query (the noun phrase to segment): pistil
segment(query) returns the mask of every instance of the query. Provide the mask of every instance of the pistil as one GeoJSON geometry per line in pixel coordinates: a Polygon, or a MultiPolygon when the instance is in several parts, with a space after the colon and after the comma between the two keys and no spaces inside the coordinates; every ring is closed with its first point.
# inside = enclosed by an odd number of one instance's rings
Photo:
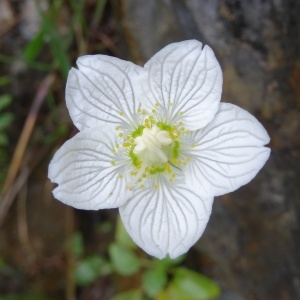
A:
{"type": "Polygon", "coordinates": [[[155,125],[151,129],[145,128],[142,135],[137,137],[134,139],[135,147],[133,152],[144,160],[148,160],[151,163],[164,163],[168,161],[168,156],[164,147],[171,145],[173,141],[170,137],[168,132],[160,129],[155,125]]]}

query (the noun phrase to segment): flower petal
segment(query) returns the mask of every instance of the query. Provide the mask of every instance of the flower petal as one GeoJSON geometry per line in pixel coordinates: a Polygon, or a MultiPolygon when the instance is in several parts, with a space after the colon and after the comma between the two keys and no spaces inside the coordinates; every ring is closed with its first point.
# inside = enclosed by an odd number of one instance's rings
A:
{"type": "Polygon", "coordinates": [[[257,119],[246,111],[234,105],[226,103],[221,103],[219,110],[213,121],[204,128],[191,133],[188,141],[185,141],[185,150],[181,152],[192,159],[185,169],[186,182],[192,186],[198,186],[201,191],[205,194],[211,194],[216,196],[231,192],[251,181],[263,166],[269,157],[270,153],[270,149],[262,146],[269,143],[270,139],[264,127],[259,123],[257,119]]]}
{"type": "Polygon", "coordinates": [[[77,61],[79,70],[72,68],[69,73],[66,88],[66,102],[71,117],[76,127],[80,130],[101,125],[108,122],[122,125],[127,124],[136,125],[134,116],[139,106],[140,96],[139,82],[138,78],[140,73],[145,72],[144,69],[130,62],[124,61],[116,58],[103,55],[88,55],[80,57],[77,61]]]}
{"type": "Polygon", "coordinates": [[[192,190],[187,188],[182,182],[175,185],[170,185],[164,177],[159,177],[159,184],[157,190],[152,186],[136,190],[132,198],[124,205],[119,208],[122,220],[126,229],[134,241],[145,251],[149,254],[159,258],[164,258],[168,253],[172,259],[188,251],[191,246],[200,238],[205,228],[210,216],[213,197],[208,197],[202,198],[192,190]]]}
{"type": "Polygon", "coordinates": [[[222,85],[222,72],[213,52],[207,45],[202,49],[202,43],[195,40],[190,40],[182,42],[170,44],[164,48],[155,55],[146,63],[145,67],[149,72],[149,76],[148,80],[150,89],[150,93],[148,93],[148,102],[144,104],[150,109],[159,105],[167,119],[166,121],[170,123],[174,123],[178,121],[182,121],[188,130],[196,130],[205,126],[211,121],[217,111],[221,97],[222,85]]]}
{"type": "Polygon", "coordinates": [[[112,150],[115,144],[114,135],[110,134],[112,129],[108,125],[98,128],[87,129],[80,132],[62,146],[56,153],[49,166],[48,176],[52,182],[57,183],[58,187],[54,189],[53,193],[54,197],[64,203],[72,206],[76,208],[85,209],[97,210],[101,208],[113,208],[122,205],[133,193],[126,188],[128,162],[116,155],[112,150]]]}

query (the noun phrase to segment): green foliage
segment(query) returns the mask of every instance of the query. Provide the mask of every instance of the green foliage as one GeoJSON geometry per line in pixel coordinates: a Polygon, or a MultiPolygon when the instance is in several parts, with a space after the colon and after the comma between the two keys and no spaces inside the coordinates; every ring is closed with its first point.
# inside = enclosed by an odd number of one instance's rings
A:
{"type": "Polygon", "coordinates": [[[1,76],[0,79],[0,87],[3,86],[4,86],[10,83],[11,81],[11,77],[9,76],[1,76]]]}
{"type": "Polygon", "coordinates": [[[75,23],[79,24],[84,28],[82,29],[86,30],[87,26],[85,19],[83,15],[85,0],[71,0],[70,3],[71,6],[73,11],[74,19],[75,23]]]}
{"type": "MultiPolygon", "coordinates": [[[[25,46],[22,53],[23,55],[23,62],[25,62],[29,68],[34,68],[46,72],[52,71],[58,69],[65,79],[71,66],[70,56],[69,54],[71,45],[75,42],[77,43],[77,52],[81,54],[86,51],[87,39],[89,26],[94,27],[99,23],[103,15],[107,0],[99,0],[96,2],[94,12],[91,19],[89,24],[85,14],[86,0],[54,0],[52,1],[48,1],[48,5],[47,9],[41,8],[39,1],[35,1],[36,7],[39,12],[41,20],[41,24],[40,28],[33,39],[25,46]],[[49,63],[45,63],[38,61],[38,56],[46,47],[51,49],[52,57],[52,61],[49,63]],[[70,10],[71,16],[70,23],[67,30],[62,30],[59,20],[62,20],[62,13],[67,10],[70,10]]],[[[10,56],[4,55],[0,53],[0,61],[6,63],[14,63],[17,59],[10,56]]]]}
{"type": "Polygon", "coordinates": [[[202,300],[215,299],[220,293],[220,289],[218,285],[213,281],[207,277],[203,275],[190,270],[185,268],[177,268],[174,273],[174,277],[167,291],[167,295],[172,297],[174,300],[178,299],[183,300],[202,300]]]}
{"type": "Polygon", "coordinates": [[[60,138],[66,136],[68,131],[68,127],[64,124],[59,124],[53,131],[53,132],[44,137],[43,142],[46,144],[51,144],[58,140],[60,138]]]}
{"type": "Polygon", "coordinates": [[[23,51],[23,57],[24,57],[26,61],[34,61],[41,50],[44,44],[45,32],[46,31],[42,28],[41,28],[34,38],[28,43],[23,51]]]}
{"type": "Polygon", "coordinates": [[[130,290],[132,291],[125,292],[117,295],[112,298],[112,300],[142,300],[144,299],[140,290],[130,290]]]}
{"type": "Polygon", "coordinates": [[[59,138],[64,137],[66,136],[69,130],[69,125],[64,122],[62,122],[60,113],[58,108],[56,102],[55,96],[50,92],[47,96],[47,104],[48,108],[51,112],[52,117],[51,120],[51,125],[46,124],[46,126],[50,127],[51,131],[45,135],[44,135],[43,139],[43,143],[48,144],[52,144],[56,142],[59,138]]]}
{"type": "Polygon", "coordinates": [[[154,263],[157,267],[158,266],[168,269],[169,267],[177,265],[183,262],[185,258],[186,255],[185,254],[180,256],[175,259],[172,259],[168,256],[165,258],[161,260],[157,259],[154,259],[154,263]]]}
{"type": "Polygon", "coordinates": [[[4,130],[4,129],[10,125],[13,120],[13,115],[10,113],[3,113],[2,115],[1,113],[0,120],[0,131],[4,130]]]}
{"type": "Polygon", "coordinates": [[[167,273],[165,269],[163,268],[153,268],[155,269],[150,269],[145,271],[143,275],[142,282],[144,290],[147,296],[151,297],[152,298],[156,297],[158,293],[162,291],[165,286],[167,282],[167,273]]]}
{"type": "Polygon", "coordinates": [[[75,232],[72,237],[70,243],[70,250],[76,260],[75,265],[74,275],[74,279],[77,284],[82,286],[87,285],[92,283],[101,276],[107,275],[112,272],[112,268],[110,263],[102,256],[97,254],[85,257],[84,256],[85,252],[84,241],[81,233],[75,232]]]}
{"type": "Polygon", "coordinates": [[[6,135],[1,133],[0,134],[0,146],[3,146],[8,144],[8,139],[6,135]]]}
{"type": "Polygon", "coordinates": [[[2,110],[8,106],[11,103],[12,99],[11,95],[7,94],[5,94],[0,96],[0,136],[3,136],[4,139],[6,135],[1,132],[8,127],[11,123],[13,120],[13,115],[10,113],[6,112],[2,112],[2,110]]]}
{"type": "Polygon", "coordinates": [[[66,39],[65,39],[61,36],[57,27],[57,24],[55,16],[56,14],[53,13],[49,15],[51,16],[44,16],[43,23],[43,29],[45,30],[45,34],[49,41],[49,44],[57,64],[64,79],[65,78],[66,79],[71,66],[71,65],[67,51],[66,39]]]}
{"type": "Polygon", "coordinates": [[[168,278],[168,274],[171,273],[174,268],[184,260],[185,254],[175,259],[167,257],[161,260],[157,259],[152,259],[153,267],[149,269],[145,270],[142,278],[142,282],[144,290],[147,296],[152,299],[156,297],[159,293],[163,291],[167,283],[168,278]]]}
{"type": "Polygon", "coordinates": [[[0,111],[4,109],[6,107],[12,102],[12,98],[11,95],[7,94],[3,94],[5,95],[1,95],[0,98],[0,111]]]}
{"type": "Polygon", "coordinates": [[[94,27],[98,24],[101,19],[103,15],[105,6],[106,6],[107,0],[98,0],[97,3],[94,15],[92,21],[92,26],[94,27]]]}
{"type": "Polygon", "coordinates": [[[79,257],[83,256],[85,250],[84,247],[84,243],[82,234],[79,232],[75,232],[72,237],[70,246],[72,253],[75,257],[79,257]]]}
{"type": "Polygon", "coordinates": [[[123,246],[123,247],[131,249],[136,248],[136,245],[132,239],[127,232],[122,222],[120,217],[118,217],[117,220],[116,227],[116,231],[115,235],[116,241],[119,245],[123,246]]]}
{"type": "Polygon", "coordinates": [[[0,257],[0,274],[6,276],[10,277],[14,277],[18,276],[16,270],[14,269],[9,265],[8,265],[2,257],[0,257]]]}
{"type": "Polygon", "coordinates": [[[129,249],[121,245],[116,243],[112,243],[109,247],[109,251],[110,259],[112,263],[114,269],[118,274],[126,276],[131,275],[137,272],[140,268],[141,264],[139,258],[129,249]]]}
{"type": "MultiPolygon", "coordinates": [[[[0,167],[1,165],[0,173],[0,191],[6,174],[6,168],[8,152],[4,147],[8,145],[8,139],[7,134],[5,131],[7,128],[12,122],[14,118],[12,113],[3,111],[9,106],[9,105],[12,101],[12,97],[8,94],[3,94],[5,95],[0,95],[0,167]]],[[[9,80],[6,76],[4,77],[0,77],[0,82],[2,78],[2,83],[3,85],[9,82],[9,80]]]]}
{"type": "MultiPolygon", "coordinates": [[[[52,70],[54,66],[59,69],[64,79],[66,79],[71,66],[71,63],[69,57],[69,49],[75,37],[75,33],[71,25],[69,31],[62,33],[60,29],[57,21],[59,18],[60,13],[63,9],[64,1],[56,0],[51,3],[46,11],[39,8],[42,22],[41,28],[36,35],[26,46],[23,51],[23,56],[29,67],[36,67],[39,69],[49,70],[49,66],[38,62],[36,60],[46,44],[50,47],[53,59],[52,70]]],[[[77,28],[83,28],[86,32],[87,26],[83,13],[84,11],[84,1],[82,0],[78,1],[72,0],[70,2],[73,12],[73,18],[77,28]]]]}
{"type": "Polygon", "coordinates": [[[87,285],[93,282],[98,278],[102,276],[110,274],[113,271],[109,262],[99,255],[93,255],[95,256],[91,256],[79,261],[76,266],[74,274],[75,278],[75,282],[79,285],[87,285]]]}
{"type": "Polygon", "coordinates": [[[138,273],[141,279],[141,284],[140,288],[120,293],[113,297],[113,300],[140,300],[144,299],[173,300],[211,300],[216,298],[220,293],[220,288],[214,281],[203,275],[188,269],[180,266],[185,257],[185,254],[175,259],[167,257],[161,260],[153,258],[145,258],[138,256],[135,252],[136,246],[126,231],[119,217],[117,221],[115,235],[115,241],[108,246],[109,259],[97,254],[85,256],[85,250],[84,241],[82,236],[78,231],[74,234],[71,240],[71,251],[76,260],[74,275],[75,282],[80,286],[85,286],[92,283],[100,277],[108,275],[119,275],[129,277],[138,273]]]}

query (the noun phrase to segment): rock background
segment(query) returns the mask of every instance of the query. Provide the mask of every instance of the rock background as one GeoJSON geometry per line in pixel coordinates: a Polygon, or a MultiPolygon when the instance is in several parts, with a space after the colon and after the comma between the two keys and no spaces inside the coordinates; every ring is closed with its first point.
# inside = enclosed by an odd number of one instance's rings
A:
{"type": "Polygon", "coordinates": [[[197,39],[212,47],[223,68],[224,76],[223,100],[236,104],[249,111],[257,117],[267,129],[271,137],[272,154],[266,165],[256,178],[248,185],[231,194],[215,199],[212,216],[205,233],[196,246],[203,259],[203,271],[223,285],[224,293],[219,299],[250,299],[300,299],[300,191],[299,187],[300,169],[300,40],[300,0],[254,0],[250,1],[228,0],[150,0],[114,0],[114,8],[120,22],[120,29],[124,38],[124,55],[138,63],[143,64],[155,53],[168,43],[189,39],[197,39]]]}

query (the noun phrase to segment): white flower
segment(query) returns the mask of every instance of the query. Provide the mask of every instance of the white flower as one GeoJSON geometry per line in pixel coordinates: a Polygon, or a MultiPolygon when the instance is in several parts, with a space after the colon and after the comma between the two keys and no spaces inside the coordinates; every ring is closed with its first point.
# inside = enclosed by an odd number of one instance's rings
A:
{"type": "Polygon", "coordinates": [[[269,142],[269,136],[263,127],[254,117],[244,110],[232,104],[220,103],[222,84],[222,72],[212,50],[207,46],[203,47],[200,42],[193,40],[168,45],[151,58],[143,68],[126,61],[103,55],[82,56],[77,60],[78,69],[70,69],[66,90],[66,102],[72,119],[80,132],[67,142],[58,150],[49,166],[49,178],[58,185],[53,192],[55,198],[76,208],[94,210],[119,207],[122,220],[128,232],[135,242],[150,255],[162,258],[168,254],[174,258],[186,252],[201,236],[209,219],[214,196],[221,195],[232,191],[249,182],[264,165],[270,154],[270,149],[263,146],[269,142]]]}

